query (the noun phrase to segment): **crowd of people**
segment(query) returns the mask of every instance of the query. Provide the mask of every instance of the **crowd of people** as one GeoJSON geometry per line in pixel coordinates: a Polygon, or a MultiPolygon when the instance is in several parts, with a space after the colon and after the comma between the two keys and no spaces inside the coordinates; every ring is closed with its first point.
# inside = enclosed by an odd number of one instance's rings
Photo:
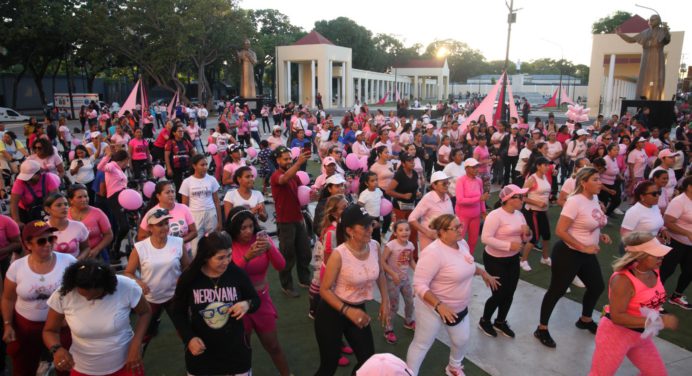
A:
{"type": "Polygon", "coordinates": [[[3,189],[9,187],[9,213],[0,215],[0,264],[4,281],[2,294],[3,342],[15,376],[33,374],[51,364],[60,375],[144,375],[142,357],[156,335],[163,310],[170,317],[184,346],[186,372],[191,375],[251,375],[250,335],[254,332],[281,376],[292,374],[275,325],[282,309],[273,302],[267,277],[270,267],[278,271],[281,291],[289,298],[300,298],[302,288],[308,293],[307,316],[314,320],[314,334],[319,350],[315,375],[333,375],[339,366],[349,366],[348,354],[355,354],[354,374],[369,376],[367,363],[376,352],[371,326],[375,313],[369,310],[376,286],[381,300],[377,314],[388,343],[400,341],[393,324],[403,299],[405,329],[415,331],[404,362],[408,373],[415,376],[442,327],[450,337],[450,356],[443,372],[451,376],[463,375],[463,362],[474,319],[482,335],[514,338],[510,310],[522,271],[531,273],[530,253],[539,250],[541,267],[552,269],[550,283],[536,316],[535,338],[550,349],[558,346],[547,328],[552,312],[571,285],[584,289],[581,312],[575,315],[575,327],[596,334],[591,375],[612,375],[626,356],[645,374],[665,374],[665,367],[651,338],[661,330],[677,328],[677,318],[665,310],[665,302],[691,311],[685,292],[692,278],[692,171],[686,171],[692,150],[692,118],[683,112],[673,128],[651,123],[647,108],[635,116],[599,118],[589,125],[571,121],[559,125],[552,114],[529,125],[526,116],[490,124],[483,115],[473,120],[464,106],[445,104],[442,118],[403,116],[362,106],[336,120],[322,109],[312,111],[294,103],[252,109],[230,102],[221,107],[215,127],[207,129],[208,113],[203,105],[171,112],[159,105],[118,114],[85,107],[81,129],[70,130],[63,119],[27,123],[24,143],[11,131],[3,132],[0,150],[3,189]],[[469,317],[475,275],[492,291],[480,318],[469,317]],[[597,254],[610,243],[621,252],[606,285],[597,254]],[[128,189],[140,190],[147,205],[137,210],[126,209],[123,201],[128,189]],[[609,301],[600,320],[591,317],[606,286],[609,301]],[[622,221],[619,240],[601,232],[605,225],[622,221]],[[679,267],[680,274],[673,290],[666,294],[663,284],[679,267]],[[560,207],[555,227],[549,215],[550,207],[560,207]],[[274,221],[277,241],[264,228],[274,221]],[[475,262],[474,252],[482,252],[483,267],[475,262]]]}

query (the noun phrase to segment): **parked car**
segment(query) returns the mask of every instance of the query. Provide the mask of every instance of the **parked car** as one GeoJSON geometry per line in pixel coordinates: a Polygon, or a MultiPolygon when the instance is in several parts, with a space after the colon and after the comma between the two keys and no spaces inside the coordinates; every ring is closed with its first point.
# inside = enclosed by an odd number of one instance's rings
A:
{"type": "Polygon", "coordinates": [[[25,116],[10,108],[0,107],[0,122],[22,122],[27,121],[31,118],[29,116],[25,116]]]}

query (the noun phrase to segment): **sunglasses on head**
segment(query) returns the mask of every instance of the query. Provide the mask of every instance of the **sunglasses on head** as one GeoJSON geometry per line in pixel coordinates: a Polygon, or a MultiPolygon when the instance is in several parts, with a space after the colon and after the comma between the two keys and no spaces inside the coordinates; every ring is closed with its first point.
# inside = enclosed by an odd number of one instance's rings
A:
{"type": "Polygon", "coordinates": [[[57,240],[57,236],[53,235],[48,237],[43,237],[35,239],[35,243],[40,246],[43,246],[47,244],[48,243],[53,243],[57,240]]]}

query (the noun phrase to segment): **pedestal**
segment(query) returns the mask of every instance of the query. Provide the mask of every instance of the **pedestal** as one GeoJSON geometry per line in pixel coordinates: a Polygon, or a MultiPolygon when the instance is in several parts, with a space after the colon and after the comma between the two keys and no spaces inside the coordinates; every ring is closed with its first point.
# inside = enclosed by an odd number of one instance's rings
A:
{"type": "Polygon", "coordinates": [[[649,128],[670,129],[674,124],[676,120],[675,111],[675,101],[661,101],[639,100],[622,100],[620,115],[621,117],[629,112],[634,115],[640,112],[642,108],[647,107],[650,109],[649,120],[649,128]]]}

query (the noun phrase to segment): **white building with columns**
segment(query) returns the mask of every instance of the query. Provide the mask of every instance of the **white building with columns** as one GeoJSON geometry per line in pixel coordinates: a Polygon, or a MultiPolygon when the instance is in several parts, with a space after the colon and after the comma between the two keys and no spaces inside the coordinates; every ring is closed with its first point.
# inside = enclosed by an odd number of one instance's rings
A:
{"type": "Polygon", "coordinates": [[[384,73],[355,69],[352,65],[352,52],[350,48],[337,46],[314,30],[290,46],[276,46],[276,99],[281,103],[294,102],[314,107],[317,101],[317,93],[321,95],[324,108],[353,107],[357,98],[359,103],[376,103],[383,99],[387,102],[397,101],[397,96],[405,98],[411,95],[425,99],[445,99],[449,90],[449,71],[446,59],[432,61],[428,60],[410,62],[404,66],[394,67],[388,72],[384,73]]]}

